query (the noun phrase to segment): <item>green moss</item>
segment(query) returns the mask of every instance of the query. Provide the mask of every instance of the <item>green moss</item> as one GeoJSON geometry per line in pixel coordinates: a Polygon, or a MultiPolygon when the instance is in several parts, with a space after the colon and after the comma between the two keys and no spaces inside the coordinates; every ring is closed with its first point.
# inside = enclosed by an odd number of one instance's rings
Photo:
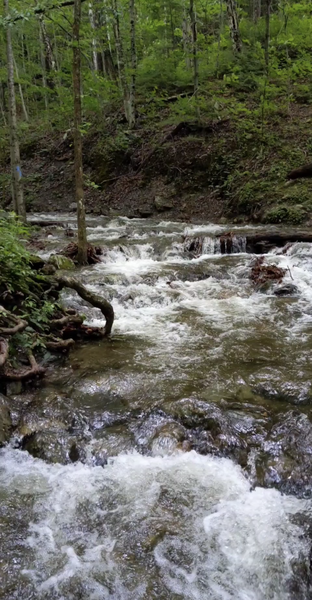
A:
{"type": "Polygon", "coordinates": [[[264,217],[263,221],[266,223],[275,224],[284,223],[297,225],[303,223],[307,216],[307,212],[304,207],[299,205],[295,206],[280,205],[272,208],[267,211],[264,217]]]}

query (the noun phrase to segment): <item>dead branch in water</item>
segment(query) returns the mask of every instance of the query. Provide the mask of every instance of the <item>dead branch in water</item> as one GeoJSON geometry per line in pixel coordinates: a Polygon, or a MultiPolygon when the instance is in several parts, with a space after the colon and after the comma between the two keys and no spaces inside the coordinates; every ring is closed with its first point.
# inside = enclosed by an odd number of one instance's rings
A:
{"type": "Polygon", "coordinates": [[[89,290],[75,278],[57,274],[56,278],[61,287],[67,287],[76,291],[81,298],[96,308],[100,309],[106,321],[106,323],[104,335],[106,336],[110,335],[112,328],[114,320],[114,311],[112,305],[106,299],[99,295],[89,290]]]}

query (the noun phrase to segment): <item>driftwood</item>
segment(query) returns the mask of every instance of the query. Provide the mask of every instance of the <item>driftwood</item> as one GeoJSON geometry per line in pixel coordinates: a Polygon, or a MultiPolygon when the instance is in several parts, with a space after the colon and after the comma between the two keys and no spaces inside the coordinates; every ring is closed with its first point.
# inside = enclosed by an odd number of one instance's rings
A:
{"type": "Polygon", "coordinates": [[[55,221],[41,220],[35,219],[30,221],[30,225],[32,226],[45,227],[59,227],[63,228],[66,226],[63,222],[59,221],[55,221]]]}
{"type": "Polygon", "coordinates": [[[246,251],[250,253],[259,254],[265,253],[276,247],[283,247],[287,244],[291,244],[297,242],[303,242],[312,243],[312,233],[298,232],[289,233],[269,232],[264,232],[246,236],[246,251]]]}
{"type": "Polygon", "coordinates": [[[264,264],[264,257],[262,256],[255,260],[252,266],[250,277],[252,281],[257,287],[261,286],[269,281],[275,281],[280,283],[288,270],[281,268],[276,265],[264,264]]]}
{"type": "Polygon", "coordinates": [[[114,311],[112,306],[106,299],[99,295],[94,293],[89,290],[82,284],[76,279],[72,277],[68,277],[61,275],[56,274],[57,281],[62,288],[67,287],[75,290],[82,299],[89,303],[93,306],[100,309],[106,321],[106,323],[104,335],[106,336],[110,335],[114,320],[114,311]]]}

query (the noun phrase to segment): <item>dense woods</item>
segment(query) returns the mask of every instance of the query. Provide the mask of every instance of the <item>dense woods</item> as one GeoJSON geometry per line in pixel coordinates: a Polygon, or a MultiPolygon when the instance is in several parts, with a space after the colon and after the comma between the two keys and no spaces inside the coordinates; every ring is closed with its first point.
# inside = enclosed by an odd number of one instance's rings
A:
{"type": "MultiPolygon", "coordinates": [[[[179,187],[191,177],[183,161],[169,165],[165,155],[166,170],[160,165],[162,156],[157,156],[158,147],[167,150],[168,134],[182,121],[221,125],[221,133],[213,143],[213,152],[201,130],[193,126],[184,147],[195,175],[188,192],[210,187],[232,212],[256,219],[268,192],[273,203],[265,213],[265,220],[302,222],[311,209],[305,187],[291,191],[291,200],[276,187],[290,169],[304,165],[312,144],[308,124],[312,99],[312,17],[310,1],[234,0],[154,0],[150,2],[133,0],[62,0],[29,4],[25,1],[4,0],[0,22],[0,160],[4,167],[0,176],[3,205],[13,199],[14,209],[24,218],[38,196],[39,175],[35,165],[21,172],[19,143],[23,158],[48,158],[61,145],[61,156],[70,163],[74,158],[70,151],[75,146],[76,197],[82,222],[84,218],[83,191],[90,197],[102,194],[102,203],[109,202],[111,193],[121,197],[120,189],[114,190],[114,182],[122,175],[139,172],[151,155],[160,175],[175,186],[175,195],[181,196],[179,187]],[[11,172],[5,167],[11,149],[11,172]],[[201,153],[194,146],[198,140],[203,145],[201,153]],[[207,175],[205,180],[195,172],[205,170],[207,175]],[[200,159],[205,153],[206,160],[199,165],[200,159]]],[[[145,180],[135,183],[142,187],[151,174],[147,172],[145,180]]],[[[65,202],[56,208],[69,208],[65,202]]]]}

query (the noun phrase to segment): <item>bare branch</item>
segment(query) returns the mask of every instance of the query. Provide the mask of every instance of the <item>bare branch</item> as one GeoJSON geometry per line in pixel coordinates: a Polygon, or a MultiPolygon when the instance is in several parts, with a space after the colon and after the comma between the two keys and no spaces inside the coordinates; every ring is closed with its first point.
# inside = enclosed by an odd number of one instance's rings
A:
{"type": "Polygon", "coordinates": [[[105,334],[106,336],[110,335],[114,320],[114,311],[112,305],[106,299],[101,296],[90,291],[86,287],[73,277],[69,277],[58,275],[56,275],[57,280],[62,287],[67,287],[75,290],[82,299],[88,302],[93,306],[100,309],[106,321],[105,334]]]}

